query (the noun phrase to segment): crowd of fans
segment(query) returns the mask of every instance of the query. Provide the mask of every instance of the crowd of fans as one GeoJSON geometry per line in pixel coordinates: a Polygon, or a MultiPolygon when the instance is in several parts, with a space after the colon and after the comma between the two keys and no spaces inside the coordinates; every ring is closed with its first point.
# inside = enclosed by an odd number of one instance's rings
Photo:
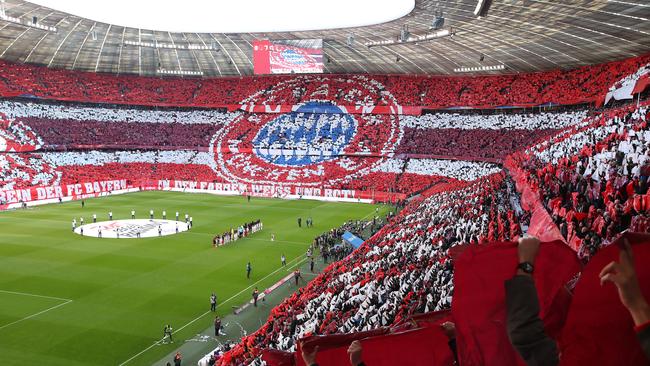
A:
{"type": "Polygon", "coordinates": [[[211,110],[184,110],[129,108],[114,106],[88,106],[88,105],[16,101],[2,100],[0,104],[0,111],[9,120],[24,126],[38,137],[39,146],[47,149],[98,148],[115,148],[119,149],[136,147],[165,149],[176,148],[194,149],[199,148],[207,148],[215,131],[237,117],[239,113],[228,113],[211,110]]]}
{"type": "MultiPolygon", "coordinates": [[[[475,243],[508,240],[521,235],[521,224],[526,225],[529,215],[520,213],[513,183],[502,172],[459,186],[457,182],[448,183],[444,188],[431,190],[430,197],[414,201],[384,229],[351,255],[331,265],[317,278],[274,309],[267,323],[258,332],[243,338],[240,344],[222,357],[222,364],[246,364],[257,358],[256,350],[269,348],[292,351],[296,350],[296,340],[307,335],[356,332],[393,324],[414,312],[426,312],[449,308],[452,286],[450,282],[453,265],[449,258],[449,249],[461,243],[475,243]],[[414,258],[408,262],[399,262],[407,258],[414,258]]],[[[545,205],[564,237],[586,260],[618,233],[628,228],[643,232],[650,232],[650,195],[648,191],[648,176],[650,172],[650,133],[648,129],[648,102],[639,107],[630,106],[598,112],[588,117],[584,115],[565,125],[552,136],[514,156],[514,160],[526,174],[526,182],[538,190],[545,205]]]]}
{"type": "Polygon", "coordinates": [[[356,129],[355,123],[349,119],[337,114],[296,113],[282,116],[272,122],[259,132],[253,142],[253,148],[259,149],[297,150],[312,154],[339,155],[352,139],[356,129]]]}
{"type": "MultiPolygon", "coordinates": [[[[24,143],[37,142],[45,151],[58,150],[34,156],[43,159],[48,169],[29,169],[7,157],[4,164],[5,186],[30,186],[32,181],[42,185],[106,179],[128,179],[133,183],[138,180],[178,179],[228,183],[232,175],[222,174],[225,170],[241,177],[249,177],[254,181],[282,181],[295,184],[310,183],[325,188],[408,194],[421,191],[434,184],[457,179],[472,180],[499,170],[497,165],[459,161],[427,159],[431,144],[422,143],[405,149],[396,143],[401,135],[394,133],[395,122],[390,115],[357,115],[354,123],[349,115],[299,112],[281,116],[248,113],[225,113],[213,111],[170,109],[153,110],[147,108],[4,100],[0,102],[0,112],[7,114],[8,127],[21,125],[25,136],[13,138],[24,143]],[[229,130],[227,151],[232,145],[241,151],[250,148],[250,152],[238,154],[223,153],[223,160],[215,159],[209,149],[213,136],[227,126],[229,130]],[[296,165],[303,168],[281,176],[277,175],[276,165],[296,165]],[[402,151],[416,152],[418,156],[405,159],[380,157],[402,151]],[[264,120],[269,124],[252,136],[248,136],[264,120]],[[323,162],[322,171],[313,168],[312,164],[323,162]],[[263,169],[253,170],[254,164],[263,169]]],[[[428,131],[439,138],[448,132],[435,129],[445,124],[431,122],[433,117],[426,115],[418,131],[428,131]]],[[[511,126],[515,122],[497,123],[493,121],[481,127],[483,132],[511,126]]],[[[417,119],[409,118],[401,123],[406,126],[417,126],[417,119]]],[[[531,118],[532,129],[540,124],[537,118],[531,118]]],[[[408,138],[401,137],[402,145],[413,144],[408,138]]],[[[459,154],[472,155],[460,149],[459,154]]],[[[476,138],[485,141],[485,135],[476,138]]],[[[499,132],[507,136],[510,131],[499,132]]]]}
{"type": "Polygon", "coordinates": [[[501,168],[496,164],[490,163],[422,158],[423,159],[410,158],[404,159],[392,158],[385,160],[366,174],[358,178],[346,180],[337,184],[342,188],[365,191],[394,192],[409,194],[419,192],[433,185],[457,180],[470,181],[501,171],[501,168]]]}
{"type": "MultiPolygon", "coordinates": [[[[0,83],[0,96],[32,95],[54,99],[125,104],[189,106],[212,107],[222,105],[246,103],[249,97],[255,95],[272,95],[274,104],[296,105],[318,93],[323,99],[354,105],[360,102],[358,96],[350,92],[350,81],[361,77],[349,75],[268,76],[204,79],[182,78],[154,78],[134,76],[112,75],[53,69],[25,64],[14,64],[2,60],[0,67],[4,71],[0,83]],[[293,87],[279,90],[274,86],[290,81],[293,87]]],[[[378,96],[360,101],[364,105],[379,105],[395,102],[383,95],[389,90],[401,105],[427,106],[432,107],[477,106],[537,105],[551,102],[565,104],[594,101],[607,91],[610,86],[623,77],[637,71],[641,65],[648,64],[648,55],[616,62],[587,66],[569,71],[559,70],[540,73],[468,77],[374,75],[367,78],[378,96]]]]}
{"type": "Polygon", "coordinates": [[[352,116],[346,114],[317,112],[318,107],[312,107],[313,112],[292,112],[280,115],[274,114],[244,113],[233,119],[234,123],[225,128],[223,134],[230,140],[236,140],[234,145],[239,149],[255,149],[262,152],[270,149],[281,151],[277,155],[287,154],[294,155],[294,151],[298,154],[309,158],[309,154],[318,157],[322,155],[328,156],[352,153],[361,154],[380,154],[392,151],[400,136],[395,130],[399,128],[398,119],[391,115],[371,114],[364,114],[352,116]]]}
{"type": "Polygon", "coordinates": [[[405,128],[402,142],[397,149],[396,153],[443,156],[477,159],[502,159],[526,146],[530,146],[539,140],[554,134],[560,130],[581,122],[586,116],[588,112],[584,109],[570,112],[516,113],[503,113],[483,115],[479,114],[438,113],[419,116],[405,116],[402,123],[405,128]]]}
{"type": "Polygon", "coordinates": [[[630,228],[634,231],[650,232],[650,195],[648,191],[650,168],[650,131],[648,127],[648,104],[639,107],[630,106],[608,111],[601,117],[589,121],[571,134],[564,134],[529,149],[516,157],[517,162],[525,171],[525,179],[541,197],[562,235],[572,247],[579,248],[579,254],[586,258],[592,256],[605,243],[624,230],[630,228]]]}
{"type": "Polygon", "coordinates": [[[263,229],[263,223],[259,219],[254,221],[247,223],[241,225],[236,228],[230,228],[230,230],[218,235],[213,238],[213,244],[215,247],[224,245],[237,240],[248,236],[263,229]]]}
{"type": "Polygon", "coordinates": [[[449,308],[453,289],[452,276],[453,265],[449,258],[450,248],[465,243],[476,243],[488,240],[508,239],[520,234],[519,224],[510,203],[513,187],[502,172],[468,183],[459,183],[447,191],[414,201],[368,241],[349,256],[328,266],[324,272],[273,310],[266,324],[255,333],[244,338],[242,343],[221,358],[221,364],[237,365],[246,363],[256,356],[253,350],[267,347],[284,350],[295,350],[297,339],[309,334],[327,334],[368,330],[384,325],[390,325],[414,313],[449,308]]]}
{"type": "Polygon", "coordinates": [[[206,169],[205,165],[182,164],[120,163],[109,163],[101,166],[62,166],[56,169],[61,175],[60,183],[65,184],[118,179],[126,179],[129,184],[135,186],[157,186],[157,180],[176,180],[209,182],[216,181],[217,178],[213,171],[206,169]]]}
{"type": "Polygon", "coordinates": [[[6,100],[0,100],[0,110],[10,119],[32,118],[43,119],[55,119],[79,121],[116,122],[147,123],[156,123],[169,124],[173,123],[194,125],[199,124],[226,124],[237,112],[229,113],[214,109],[147,108],[131,106],[107,105],[99,105],[71,103],[41,101],[13,100],[6,100]]]}
{"type": "Polygon", "coordinates": [[[7,190],[22,189],[34,186],[39,186],[50,185],[58,182],[62,173],[56,171],[53,167],[46,163],[42,157],[42,154],[32,153],[25,153],[21,154],[13,153],[0,153],[0,189],[7,190]]]}
{"type": "Polygon", "coordinates": [[[43,186],[120,179],[127,179],[131,185],[140,185],[144,182],[162,180],[182,180],[211,182],[217,180],[215,173],[208,167],[209,158],[207,153],[191,151],[111,151],[90,151],[27,153],[8,153],[0,154],[0,189],[12,189],[27,188],[33,186],[43,186]]]}
{"type": "MultiPolygon", "coordinates": [[[[448,309],[453,292],[453,252],[458,246],[515,239],[527,224],[529,213],[521,212],[514,183],[496,162],[509,157],[541,200],[563,237],[586,260],[624,229],[650,232],[650,195],[648,191],[650,168],[650,132],[648,128],[648,103],[607,110],[519,114],[471,115],[442,113],[402,118],[400,134],[387,144],[377,144],[390,130],[391,116],[369,115],[357,118],[357,130],[345,116],[295,112],[289,119],[254,113],[87,107],[0,101],[0,111],[26,128],[12,129],[7,136],[21,140],[20,131],[33,131],[43,145],[71,147],[74,151],[0,154],[0,189],[35,185],[133,177],[142,181],[162,179],[227,182],[213,165],[223,164],[236,176],[250,176],[261,181],[301,183],[301,178],[328,188],[410,193],[422,192],[356,251],[335,249],[341,230],[357,231],[369,224],[350,223],[315,239],[325,261],[335,259],[321,274],[273,309],[267,323],[233,347],[228,346],[215,362],[222,365],[246,364],[258,358],[260,349],[296,350],[296,340],[308,335],[363,331],[393,325],[413,314],[448,309]],[[342,156],[320,171],[308,171],[305,176],[281,176],[273,167],[285,153],[271,154],[269,150],[309,151],[318,149],[339,155],[349,145],[368,156],[342,156]],[[222,131],[232,146],[263,151],[271,158],[251,169],[252,153],[227,155],[215,164],[213,152],[204,151],[217,131],[222,131]],[[110,140],[123,151],[109,151],[71,145],[109,145],[110,140]],[[270,122],[252,137],[253,126],[270,122]],[[142,145],[155,147],[147,150],[133,150],[142,145]]],[[[403,105],[449,106],[535,104],[546,102],[574,103],[596,100],[614,81],[637,70],[650,56],[615,63],[547,73],[469,78],[366,76],[281,76],[213,80],[161,79],[77,73],[1,62],[8,69],[0,82],[0,94],[27,93],[55,98],[97,102],[210,106],[251,101],[248,96],[263,95],[276,104],[298,104],[314,92],[340,104],[385,105],[395,102],[382,92],[389,90],[403,105]],[[345,80],[374,80],[379,97],[356,100],[345,80]],[[273,88],[281,82],[292,87],[273,88]]],[[[262,227],[258,220],[213,238],[213,245],[221,245],[262,227]]]]}
{"type": "Polygon", "coordinates": [[[355,117],[355,123],[347,115],[335,114],[296,112],[284,117],[250,113],[229,113],[201,110],[166,109],[156,110],[144,108],[5,100],[0,102],[0,109],[12,126],[23,126],[25,144],[33,140],[47,149],[64,150],[36,155],[7,155],[3,157],[3,188],[83,182],[101,179],[128,179],[131,184],[141,185],[143,181],[170,180],[187,180],[230,183],[233,176],[245,178],[252,182],[284,182],[292,184],[309,184],[324,188],[404,194],[419,192],[433,185],[460,180],[473,180],[499,171],[500,167],[492,163],[465,161],[470,160],[497,162],[506,155],[559,130],[579,126],[586,115],[585,110],[559,113],[500,114],[484,116],[442,113],[403,117],[400,123],[403,133],[399,143],[389,142],[399,137],[392,131],[393,121],[389,115],[365,115],[355,117]],[[209,147],[215,133],[222,128],[245,128],[227,134],[229,147],[250,148],[248,153],[223,153],[223,159],[216,159],[209,147]],[[278,175],[277,164],[299,166],[295,170],[278,175]],[[264,120],[269,124],[252,136],[248,135],[264,120]],[[323,163],[319,169],[312,168],[312,163],[323,163]],[[387,154],[398,154],[393,158],[382,158],[387,154]],[[462,160],[439,160],[428,156],[441,158],[462,160]],[[356,155],[342,156],[351,151],[356,155]]]}
{"type": "Polygon", "coordinates": [[[420,129],[450,129],[473,130],[528,130],[532,131],[543,130],[559,130],[574,125],[587,117],[587,109],[581,109],[581,110],[562,112],[516,113],[506,113],[507,111],[492,114],[464,113],[434,113],[424,114],[420,116],[404,116],[402,122],[405,127],[420,129]]]}
{"type": "MultiPolygon", "coordinates": [[[[412,311],[424,312],[448,308],[451,291],[449,280],[454,266],[446,255],[450,248],[461,243],[474,243],[514,238],[521,233],[520,222],[512,204],[514,193],[513,185],[501,173],[486,178],[482,178],[459,189],[447,189],[421,201],[415,201],[368,243],[348,257],[330,266],[315,280],[274,309],[268,323],[257,332],[243,339],[242,343],[224,355],[222,364],[247,363],[256,357],[255,351],[258,347],[293,351],[299,338],[308,335],[363,331],[394,323],[412,311]],[[409,265],[399,264],[401,258],[414,258],[409,265]],[[424,258],[430,261],[423,266],[419,260],[424,258]],[[396,270],[391,278],[391,269],[396,270]]],[[[515,156],[515,160],[526,173],[526,181],[540,192],[544,203],[567,241],[576,241],[581,255],[588,258],[623,229],[650,232],[648,181],[650,170],[650,133],[648,129],[648,107],[641,105],[608,110],[580,122],[515,156]]]]}
{"type": "MultiPolygon", "coordinates": [[[[360,238],[365,239],[369,238],[382,228],[386,221],[375,214],[372,220],[351,220],[336,228],[331,229],[315,238],[312,247],[318,248],[322,259],[324,263],[328,263],[330,260],[335,261],[341,260],[346,256],[351,253],[354,248],[350,245],[341,240],[342,235],[347,231],[360,238]]],[[[386,218],[390,218],[395,214],[391,211],[386,218]]]]}
{"type": "Polygon", "coordinates": [[[88,151],[52,152],[42,153],[43,159],[48,163],[56,167],[72,165],[78,166],[89,165],[101,166],[109,163],[119,163],[123,164],[134,163],[169,164],[185,164],[208,165],[211,159],[209,154],[195,151],[179,150],[167,151],[163,150],[151,151],[142,151],[138,150],[132,151],[127,150],[121,151],[103,151],[92,150],[88,151]]]}
{"type": "Polygon", "coordinates": [[[31,151],[39,149],[43,144],[43,139],[29,126],[19,121],[11,120],[0,110],[0,152],[9,151],[13,148],[16,151],[31,151]],[[23,148],[25,147],[30,147],[27,149],[23,148]]]}
{"type": "MultiPolygon", "coordinates": [[[[143,151],[139,150],[111,151],[88,150],[80,151],[29,153],[6,153],[0,155],[0,175],[3,179],[0,185],[0,189],[26,188],[32,186],[41,186],[118,179],[127,179],[131,185],[139,185],[160,180],[178,180],[229,183],[226,179],[216,174],[210,167],[212,157],[209,153],[184,150],[169,150],[143,151]]],[[[388,166],[380,166],[371,171],[356,178],[333,175],[329,178],[341,178],[333,184],[325,180],[320,188],[345,189],[373,192],[390,192],[407,194],[421,191],[435,184],[460,180],[471,180],[500,171],[498,165],[487,163],[476,163],[464,161],[450,161],[431,159],[410,159],[406,160],[392,159],[388,166]]],[[[375,158],[357,158],[361,159],[377,159],[375,158]]]]}

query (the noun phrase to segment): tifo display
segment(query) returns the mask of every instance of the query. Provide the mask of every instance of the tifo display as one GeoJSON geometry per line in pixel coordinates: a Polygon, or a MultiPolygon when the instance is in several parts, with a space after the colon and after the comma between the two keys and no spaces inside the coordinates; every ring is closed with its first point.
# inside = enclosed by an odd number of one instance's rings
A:
{"type": "MultiPolygon", "coordinates": [[[[216,271],[235,271],[246,286],[229,286],[238,302],[243,294],[251,294],[249,304],[231,304],[234,318],[246,310],[256,316],[252,333],[233,320],[242,332],[224,339],[216,294],[211,291],[209,311],[181,327],[165,322],[163,339],[121,364],[125,365],[156,346],[171,351],[175,335],[208,315],[216,317],[214,335],[204,335],[210,352],[200,361],[208,365],[340,365],[361,352],[368,365],[408,364],[441,365],[466,364],[512,366],[535,359],[534,353],[550,359],[548,365],[642,365],[650,355],[646,295],[650,294],[649,272],[642,265],[650,253],[650,99],[650,54],[626,60],[565,71],[477,77],[350,75],[270,76],[233,79],[154,79],[81,73],[0,62],[4,75],[0,88],[0,148],[0,210],[75,200],[107,196],[111,199],[172,191],[194,196],[202,218],[173,200],[175,216],[152,198],[149,214],[139,218],[108,210],[108,222],[74,214],[71,237],[92,246],[95,238],[149,238],[136,244],[162,243],[158,256],[174,252],[176,239],[210,248],[216,271]],[[272,293],[286,284],[296,286],[271,307],[272,293]],[[352,245],[339,239],[347,231],[369,234],[352,245]],[[203,231],[196,231],[190,211],[202,223],[216,217],[203,231]],[[216,196],[236,196],[216,207],[207,202],[216,196]],[[284,250],[302,251],[288,262],[284,250]],[[386,208],[355,203],[390,203],[386,208]],[[233,260],[227,256],[235,252],[248,258],[233,260]],[[270,267],[267,252],[280,260],[270,267]],[[332,209],[329,202],[340,202],[342,209],[332,209]],[[353,219],[346,217],[345,209],[355,212],[353,219]],[[21,98],[26,92],[39,98],[21,98]]],[[[267,73],[286,72],[297,64],[309,73],[322,66],[322,56],[295,50],[300,44],[264,41],[255,43],[257,55],[270,58],[267,73]]],[[[206,259],[183,252],[179,272],[191,272],[193,263],[206,259]]],[[[182,301],[183,296],[152,288],[154,300],[182,301]]],[[[122,256],[124,241],[105,241],[116,246],[107,256],[122,256]]],[[[129,272],[129,267],[96,260],[103,268],[129,272]]],[[[212,268],[198,279],[174,278],[182,286],[210,277],[212,268]]],[[[134,338],[143,349],[153,342],[134,338]]],[[[162,259],[153,255],[151,267],[162,259]]]]}

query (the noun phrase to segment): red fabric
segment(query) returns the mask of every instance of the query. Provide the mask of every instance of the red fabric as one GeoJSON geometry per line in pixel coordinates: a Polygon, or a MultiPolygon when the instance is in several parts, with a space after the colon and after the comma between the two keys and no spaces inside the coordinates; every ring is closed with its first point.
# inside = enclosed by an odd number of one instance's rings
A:
{"type": "MultiPolygon", "coordinates": [[[[324,336],[310,336],[300,339],[302,343],[298,343],[297,354],[301,353],[303,342],[306,349],[312,349],[316,346],[319,346],[320,352],[328,349],[341,347],[349,344],[353,341],[385,334],[389,332],[389,329],[384,327],[369,331],[363,332],[340,334],[336,334],[324,336]]],[[[297,364],[304,364],[301,359],[297,364]]]]}
{"type": "Polygon", "coordinates": [[[632,92],[632,94],[637,94],[643,92],[649,85],[650,87],[650,74],[647,74],[643,75],[638,79],[632,92]]]}
{"type": "MultiPolygon", "coordinates": [[[[458,354],[461,365],[504,366],[523,365],[523,361],[511,345],[507,335],[506,326],[505,291],[504,282],[513,277],[518,261],[516,243],[495,243],[487,246],[467,249],[456,261],[454,281],[455,289],[452,313],[456,323],[458,354]]],[[[535,263],[536,269],[534,276],[540,302],[540,316],[544,322],[548,334],[557,335],[563,323],[570,300],[564,285],[580,271],[580,264],[574,252],[561,242],[543,243],[535,263]]]]}
{"type": "Polygon", "coordinates": [[[588,217],[587,213],[575,212],[574,213],[575,218],[579,221],[582,221],[588,217]]]}
{"type": "Polygon", "coordinates": [[[558,240],[564,242],[565,241],[556,225],[552,220],[548,213],[541,203],[542,202],[537,202],[530,221],[528,232],[529,235],[536,236],[542,241],[551,241],[558,240]]]}
{"type": "MultiPolygon", "coordinates": [[[[448,340],[438,325],[423,328],[366,338],[359,338],[362,346],[362,352],[364,363],[374,366],[391,366],[405,364],[406,359],[409,366],[453,366],[453,355],[448,345],[448,340]]],[[[319,350],[316,360],[319,366],[337,366],[350,364],[347,350],[353,338],[358,337],[354,334],[344,335],[348,337],[349,341],[341,342],[342,338],[338,335],[318,337],[317,341],[310,340],[309,348],[319,345],[319,350]],[[334,342],[330,343],[328,338],[333,338],[334,342]],[[337,347],[330,347],[335,343],[337,347]]],[[[301,366],[305,365],[298,350],[296,354],[296,365],[301,366]]]]}
{"type": "Polygon", "coordinates": [[[287,352],[271,349],[264,349],[262,355],[262,360],[266,362],[268,366],[294,366],[294,353],[287,352]]]}
{"type": "Polygon", "coordinates": [[[523,210],[532,211],[536,205],[539,201],[539,197],[527,183],[523,183],[522,187],[521,198],[521,202],[523,210]]]}
{"type": "Polygon", "coordinates": [[[570,236],[569,242],[568,243],[569,247],[576,251],[578,251],[582,243],[582,239],[580,239],[574,232],[574,235],[570,236]]]}
{"type": "Polygon", "coordinates": [[[423,314],[417,314],[412,316],[410,320],[420,327],[432,326],[439,325],[447,321],[453,322],[453,319],[451,315],[451,310],[444,310],[440,311],[436,311],[423,314]]]}
{"type": "Polygon", "coordinates": [[[645,323],[634,327],[634,331],[637,333],[638,333],[650,327],[650,321],[649,321],[645,323]]]}
{"type": "MultiPolygon", "coordinates": [[[[640,348],[634,329],[634,324],[628,311],[620,302],[616,287],[612,284],[600,285],[598,274],[604,266],[610,262],[619,260],[619,247],[615,243],[600,250],[586,266],[576,287],[572,303],[562,335],[560,345],[562,366],[595,365],[603,366],[636,365],[647,365],[648,361],[640,348]]],[[[650,234],[624,234],[633,246],[633,250],[637,274],[645,298],[650,299],[650,268],[647,264],[650,260],[650,234]]]]}

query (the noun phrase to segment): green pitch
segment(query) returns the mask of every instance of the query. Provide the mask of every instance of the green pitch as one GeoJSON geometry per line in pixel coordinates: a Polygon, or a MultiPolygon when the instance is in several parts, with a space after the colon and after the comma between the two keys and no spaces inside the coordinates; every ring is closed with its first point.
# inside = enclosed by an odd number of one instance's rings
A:
{"type": "Polygon", "coordinates": [[[87,200],[83,210],[79,201],[0,213],[0,351],[4,365],[119,365],[132,358],[126,365],[148,365],[172,351],[174,346],[152,346],[162,335],[163,324],[169,323],[179,332],[174,335],[177,340],[186,339],[210,326],[212,315],[200,316],[209,310],[209,296],[214,290],[220,299],[218,313],[225,314],[249,299],[253,286],[265,289],[287,274],[280,266],[280,256],[284,253],[290,266],[302,263],[306,249],[315,236],[350,219],[371,217],[377,207],[383,215],[387,207],[363,204],[292,201],[253,198],[249,204],[245,198],[165,192],[145,192],[87,200]],[[108,220],[107,212],[113,210],[114,219],[128,219],[133,208],[139,218],[148,218],[149,209],[154,209],[158,218],[165,209],[169,220],[176,211],[193,215],[194,225],[192,231],[159,238],[125,239],[101,239],[76,235],[71,230],[71,220],[83,216],[87,224],[95,212],[99,221],[108,220]],[[264,229],[248,238],[215,249],[210,245],[213,235],[258,218],[264,223],[264,229]],[[245,265],[250,260],[253,268],[251,279],[246,280],[245,265]],[[314,228],[304,228],[304,219],[310,215],[314,221],[314,228]],[[297,217],[303,217],[303,228],[297,228],[297,217]],[[272,232],[277,240],[270,241],[272,232]]]}

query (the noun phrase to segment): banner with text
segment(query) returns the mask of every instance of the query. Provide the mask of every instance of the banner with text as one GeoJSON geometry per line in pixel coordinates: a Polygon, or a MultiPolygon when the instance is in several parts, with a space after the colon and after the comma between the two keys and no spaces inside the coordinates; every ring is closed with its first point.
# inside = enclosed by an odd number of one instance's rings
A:
{"type": "Polygon", "coordinates": [[[74,199],[83,198],[86,196],[93,196],[99,193],[106,193],[118,190],[124,190],[130,188],[125,178],[121,180],[113,180],[89,182],[61,185],[45,186],[33,187],[22,189],[0,190],[0,205],[5,205],[23,202],[28,202],[51,199],[70,197],[74,199]]]}
{"type": "Polygon", "coordinates": [[[335,199],[349,200],[351,199],[370,200],[382,202],[396,202],[406,198],[406,194],[398,193],[336,189],[331,189],[327,188],[286,185],[253,184],[237,183],[223,183],[171,180],[157,180],[157,189],[163,190],[168,189],[174,189],[183,190],[187,189],[218,193],[219,194],[232,194],[282,198],[295,197],[321,197],[335,199]]]}
{"type": "Polygon", "coordinates": [[[124,192],[129,189],[152,190],[193,190],[226,195],[248,195],[260,197],[279,198],[305,198],[316,197],[328,199],[334,201],[358,201],[397,202],[406,198],[406,194],[374,191],[366,191],[283,185],[248,184],[234,183],[219,183],[173,180],[141,181],[136,183],[126,179],[120,179],[59,185],[31,187],[20,189],[8,189],[0,190],[0,210],[6,209],[11,205],[64,198],[79,199],[93,197],[117,191],[124,192]]]}

